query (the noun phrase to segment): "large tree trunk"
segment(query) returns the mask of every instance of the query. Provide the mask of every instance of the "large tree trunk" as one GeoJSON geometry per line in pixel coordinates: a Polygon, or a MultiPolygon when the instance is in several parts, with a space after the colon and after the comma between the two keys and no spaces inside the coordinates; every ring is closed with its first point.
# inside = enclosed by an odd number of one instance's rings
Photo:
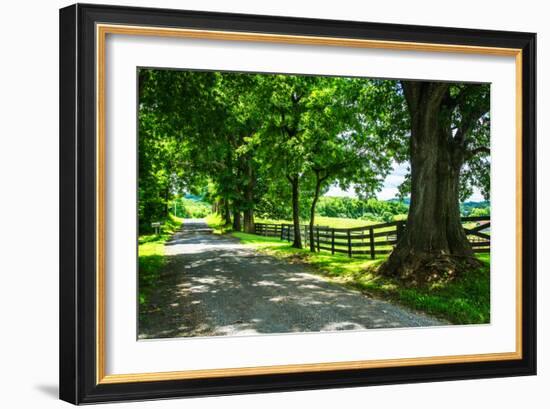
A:
{"type": "Polygon", "coordinates": [[[292,247],[300,249],[302,248],[301,234],[300,229],[300,222],[299,217],[300,213],[299,200],[299,176],[293,176],[289,177],[292,187],[292,202],[293,222],[294,238],[293,242],[292,247]]]}
{"type": "Polygon", "coordinates": [[[446,129],[442,111],[442,101],[448,89],[448,85],[440,83],[403,82],[403,86],[411,118],[410,158],[411,168],[411,199],[406,228],[389,258],[381,267],[380,271],[387,275],[409,280],[419,284],[435,279],[445,278],[450,279],[462,272],[478,265],[461,223],[459,205],[459,177],[464,158],[463,152],[453,144],[446,129]]]}
{"type": "Polygon", "coordinates": [[[315,191],[310,210],[309,231],[310,249],[311,253],[316,251],[315,240],[314,230],[315,222],[315,215],[316,205],[318,201],[320,193],[321,184],[322,182],[317,174],[316,182],[315,191]]]}
{"type": "Polygon", "coordinates": [[[247,233],[255,233],[254,218],[254,195],[255,179],[254,170],[251,163],[248,161],[247,172],[247,176],[248,180],[245,189],[245,196],[246,206],[244,210],[244,231],[247,233]]]}
{"type": "Polygon", "coordinates": [[[247,233],[253,233],[255,232],[254,211],[254,210],[250,208],[246,208],[244,211],[244,219],[243,217],[244,225],[244,231],[247,233]]]}

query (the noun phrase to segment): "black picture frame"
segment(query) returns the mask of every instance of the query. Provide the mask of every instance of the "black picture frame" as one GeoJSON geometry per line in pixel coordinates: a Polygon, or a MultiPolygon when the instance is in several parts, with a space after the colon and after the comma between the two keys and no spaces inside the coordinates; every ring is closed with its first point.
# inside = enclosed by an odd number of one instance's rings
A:
{"type": "Polygon", "coordinates": [[[536,159],[535,142],[536,108],[535,82],[536,78],[536,34],[530,33],[416,26],[222,13],[78,4],[60,9],[60,398],[73,404],[211,395],[300,390],[509,376],[536,375],[536,159]],[[102,384],[97,382],[98,358],[96,350],[97,297],[96,274],[97,263],[96,118],[96,27],[97,23],[291,35],[489,47],[514,48],[522,51],[522,228],[522,359],[479,362],[456,363],[277,374],[102,384]]]}

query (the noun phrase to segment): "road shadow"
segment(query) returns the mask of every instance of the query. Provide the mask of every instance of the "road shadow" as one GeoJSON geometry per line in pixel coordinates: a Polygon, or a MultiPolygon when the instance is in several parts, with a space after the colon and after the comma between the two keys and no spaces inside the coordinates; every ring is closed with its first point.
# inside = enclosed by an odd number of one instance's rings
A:
{"type": "Polygon", "coordinates": [[[204,336],[242,335],[352,330],[361,330],[373,328],[395,328],[445,325],[434,319],[382,301],[369,298],[360,293],[329,282],[311,273],[305,265],[288,263],[271,256],[260,254],[242,245],[234,238],[212,235],[182,235],[173,239],[168,246],[175,246],[166,251],[174,254],[166,256],[167,262],[155,285],[155,289],[147,305],[140,306],[139,321],[139,339],[204,336]]]}

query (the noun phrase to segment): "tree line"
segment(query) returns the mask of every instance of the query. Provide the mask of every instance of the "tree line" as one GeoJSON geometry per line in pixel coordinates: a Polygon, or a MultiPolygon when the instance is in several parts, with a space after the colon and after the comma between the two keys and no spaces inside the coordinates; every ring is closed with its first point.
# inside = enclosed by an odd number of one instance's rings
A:
{"type": "Polygon", "coordinates": [[[367,199],[380,190],[394,163],[409,161],[410,173],[401,187],[402,194],[410,193],[411,199],[406,232],[386,264],[388,274],[407,275],[426,268],[430,258],[437,257],[447,268],[476,264],[460,223],[460,201],[478,187],[488,196],[489,188],[489,85],[294,75],[140,69],[139,74],[139,219],[141,227],[168,214],[170,199],[183,191],[199,194],[207,198],[228,224],[248,232],[254,231],[254,214],[271,215],[290,214],[294,228],[294,247],[302,248],[300,229],[301,214],[306,210],[310,226],[314,225],[321,196],[334,184],[345,190],[353,188],[360,199],[367,199]]]}

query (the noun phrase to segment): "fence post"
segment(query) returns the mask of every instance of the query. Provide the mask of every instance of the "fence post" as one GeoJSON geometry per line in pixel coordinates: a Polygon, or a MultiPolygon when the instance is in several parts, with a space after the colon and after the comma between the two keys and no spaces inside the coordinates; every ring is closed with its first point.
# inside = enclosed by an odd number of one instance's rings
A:
{"type": "Polygon", "coordinates": [[[351,259],[352,255],[351,236],[351,230],[347,230],[348,248],[348,255],[351,259]]]}
{"type": "Polygon", "coordinates": [[[280,227],[280,240],[283,241],[284,239],[284,224],[281,224],[280,227]]]}
{"type": "Polygon", "coordinates": [[[287,225],[287,240],[288,242],[292,241],[290,239],[290,225],[287,225]]]}
{"type": "Polygon", "coordinates": [[[332,228],[331,235],[331,252],[334,256],[335,250],[335,233],[334,228],[332,228]]]}
{"type": "Polygon", "coordinates": [[[371,259],[374,259],[375,257],[375,249],[374,234],[374,230],[371,226],[371,228],[369,228],[369,233],[370,247],[371,259]]]}

